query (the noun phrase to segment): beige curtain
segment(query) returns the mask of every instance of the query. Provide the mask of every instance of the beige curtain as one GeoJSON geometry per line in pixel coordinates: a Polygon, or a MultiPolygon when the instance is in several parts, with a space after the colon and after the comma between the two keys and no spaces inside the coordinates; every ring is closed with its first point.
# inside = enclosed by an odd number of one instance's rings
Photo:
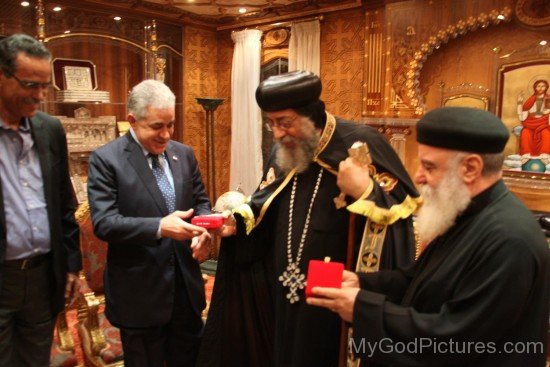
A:
{"type": "Polygon", "coordinates": [[[289,71],[300,70],[305,70],[310,71],[320,76],[320,25],[319,20],[314,20],[316,21],[294,23],[291,27],[291,35],[289,43],[289,71]]]}
{"type": "Polygon", "coordinates": [[[232,135],[231,146],[230,175],[230,190],[234,190],[239,186],[246,195],[250,195],[260,183],[262,172],[262,154],[261,150],[262,136],[262,123],[261,112],[255,100],[255,92],[259,82],[260,74],[261,42],[262,30],[244,30],[232,33],[232,38],[235,44],[232,67],[231,116],[232,120],[231,131],[232,135]]]}

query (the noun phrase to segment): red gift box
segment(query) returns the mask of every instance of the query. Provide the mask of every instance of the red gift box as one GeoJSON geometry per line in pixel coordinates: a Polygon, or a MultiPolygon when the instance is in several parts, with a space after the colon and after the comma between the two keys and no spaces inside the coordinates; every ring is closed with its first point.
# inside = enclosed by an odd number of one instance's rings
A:
{"type": "Polygon", "coordinates": [[[320,286],[320,287],[341,288],[342,281],[343,277],[344,265],[343,263],[323,261],[319,260],[310,260],[308,268],[307,278],[306,297],[311,296],[313,287],[320,286]]]}
{"type": "Polygon", "coordinates": [[[218,214],[214,214],[212,215],[202,215],[196,216],[191,219],[191,224],[202,227],[206,229],[216,229],[220,228],[223,224],[224,220],[223,216],[218,214]]]}

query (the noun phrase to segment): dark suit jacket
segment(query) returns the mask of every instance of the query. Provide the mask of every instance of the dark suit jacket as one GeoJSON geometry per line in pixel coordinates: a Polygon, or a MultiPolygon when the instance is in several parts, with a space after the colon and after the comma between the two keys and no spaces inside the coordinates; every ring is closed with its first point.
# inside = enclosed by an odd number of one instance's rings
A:
{"type": "MultiPolygon", "coordinates": [[[[44,192],[47,208],[49,223],[54,287],[52,295],[52,306],[53,316],[64,308],[64,292],[67,272],[78,272],[82,267],[79,240],[79,229],[74,217],[75,206],[68,166],[68,153],[65,133],[60,121],[42,112],[38,112],[30,121],[32,134],[38,153],[44,185],[44,192]]],[[[5,211],[1,184],[0,180],[0,287],[2,280],[2,265],[5,259],[7,242],[5,211]]]]}
{"type": "MultiPolygon", "coordinates": [[[[188,241],[179,242],[168,238],[155,239],[160,219],[169,214],[163,197],[141,148],[129,133],[93,152],[90,158],[88,178],[88,193],[95,235],[108,243],[107,264],[104,276],[106,299],[106,315],[113,324],[125,327],[146,327],[166,324],[170,320],[174,296],[174,261],[178,261],[193,309],[199,315],[205,306],[204,287],[199,265],[193,258],[188,241]]],[[[191,148],[171,140],[166,151],[174,182],[177,210],[195,209],[195,215],[210,213],[210,203],[205,191],[195,156],[191,148]]]]}

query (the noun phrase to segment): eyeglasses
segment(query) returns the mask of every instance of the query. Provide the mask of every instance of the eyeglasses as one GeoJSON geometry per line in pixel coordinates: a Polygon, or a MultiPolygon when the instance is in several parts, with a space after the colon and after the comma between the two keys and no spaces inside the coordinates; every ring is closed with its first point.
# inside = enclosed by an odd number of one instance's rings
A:
{"type": "Polygon", "coordinates": [[[43,83],[32,81],[22,80],[13,74],[9,73],[4,74],[8,77],[12,77],[19,82],[19,83],[23,88],[28,89],[38,89],[42,88],[43,89],[47,89],[51,87],[52,86],[52,82],[43,83]]]}
{"type": "Polygon", "coordinates": [[[298,115],[293,116],[295,117],[282,117],[278,118],[275,120],[268,119],[267,122],[271,129],[272,128],[277,127],[277,128],[285,131],[291,128],[298,115]]]}

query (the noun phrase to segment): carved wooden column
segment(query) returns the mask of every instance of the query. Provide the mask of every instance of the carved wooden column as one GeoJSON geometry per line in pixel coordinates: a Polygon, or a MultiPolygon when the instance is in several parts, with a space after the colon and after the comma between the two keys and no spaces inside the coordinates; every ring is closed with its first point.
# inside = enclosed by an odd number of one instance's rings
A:
{"type": "Polygon", "coordinates": [[[205,126],[205,135],[207,158],[207,183],[206,185],[212,205],[214,204],[216,199],[215,162],[214,135],[214,111],[223,103],[224,99],[216,98],[196,98],[197,102],[203,107],[206,113],[205,126]]]}
{"type": "Polygon", "coordinates": [[[406,126],[387,126],[384,133],[390,137],[389,141],[391,145],[397,153],[402,162],[405,162],[406,150],[406,136],[411,134],[410,127],[406,126]]]}
{"type": "Polygon", "coordinates": [[[405,163],[406,159],[406,137],[411,134],[411,129],[415,126],[417,119],[393,118],[363,118],[362,122],[375,128],[381,133],[385,135],[388,139],[390,144],[397,153],[402,162],[405,163]]]}
{"type": "Polygon", "coordinates": [[[44,42],[45,36],[45,26],[44,7],[43,0],[38,0],[36,7],[37,29],[37,37],[40,42],[44,42]]]}

